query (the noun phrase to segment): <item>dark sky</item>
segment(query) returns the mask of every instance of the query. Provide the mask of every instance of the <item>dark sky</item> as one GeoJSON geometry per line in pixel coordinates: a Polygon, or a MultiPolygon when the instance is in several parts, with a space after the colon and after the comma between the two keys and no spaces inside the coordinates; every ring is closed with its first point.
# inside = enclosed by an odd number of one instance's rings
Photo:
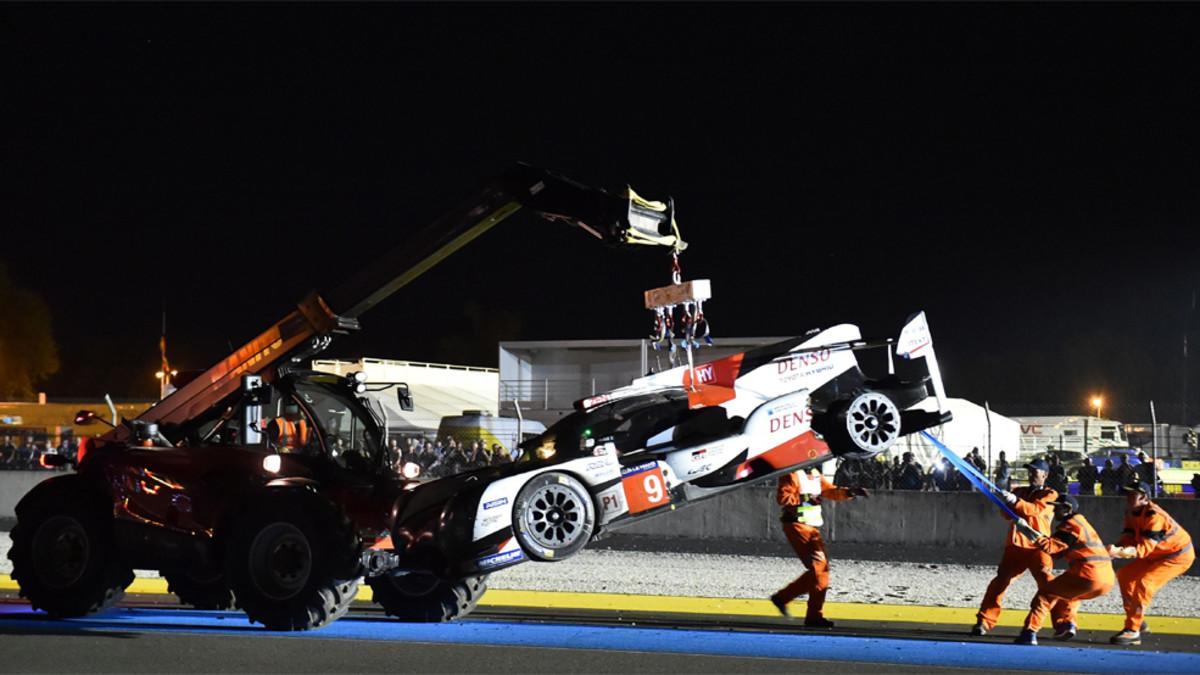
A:
{"type": "MultiPolygon", "coordinates": [[[[894,335],[909,312],[927,309],[951,393],[990,402],[1001,412],[1083,412],[1087,394],[1099,390],[1132,421],[1152,398],[1177,418],[1184,385],[1183,337],[1191,320],[1195,353],[1200,347],[1188,310],[1200,271],[1200,7],[1185,5],[865,5],[670,5],[6,5],[0,8],[2,153],[0,257],[19,284],[38,290],[51,305],[63,368],[46,387],[55,396],[153,394],[161,307],[167,306],[173,362],[203,368],[282,316],[310,289],[329,289],[469,194],[479,180],[523,159],[603,186],[630,183],[647,197],[674,196],[686,240],[685,275],[713,279],[715,299],[708,307],[716,336],[785,335],[848,320],[874,335],[894,335]]],[[[508,222],[365,317],[365,332],[336,344],[329,353],[494,365],[497,339],[638,337],[651,329],[639,293],[669,280],[664,257],[607,250],[578,233],[526,217],[508,222]]],[[[1192,384],[1190,419],[1200,414],[1200,383],[1192,384]]]]}

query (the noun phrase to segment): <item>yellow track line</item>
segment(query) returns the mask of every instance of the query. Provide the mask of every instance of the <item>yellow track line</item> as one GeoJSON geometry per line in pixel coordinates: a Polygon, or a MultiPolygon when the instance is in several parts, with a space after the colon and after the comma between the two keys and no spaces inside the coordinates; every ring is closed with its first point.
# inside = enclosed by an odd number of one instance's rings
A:
{"type": "MultiPolygon", "coordinates": [[[[768,600],[571,592],[492,589],[488,591],[479,604],[485,607],[513,607],[552,610],[595,610],[615,612],[633,612],[775,618],[779,614],[768,600]]],[[[910,605],[896,605],[830,602],[825,605],[825,615],[831,619],[892,623],[920,623],[964,626],[964,631],[975,622],[975,609],[910,605]]],[[[1152,616],[1149,620],[1155,633],[1187,635],[1200,635],[1200,618],[1152,616]]],[[[1124,615],[1082,613],[1076,618],[1080,630],[1119,631],[1123,626],[1124,615]]],[[[167,594],[166,581],[160,578],[139,578],[126,589],[129,594],[167,594]]],[[[1021,627],[1026,612],[1022,610],[1008,610],[1000,617],[999,626],[1021,627]]],[[[0,575],[0,590],[17,590],[17,584],[7,575],[0,575]]],[[[372,598],[371,590],[363,584],[358,593],[357,600],[370,602],[372,598]]]]}

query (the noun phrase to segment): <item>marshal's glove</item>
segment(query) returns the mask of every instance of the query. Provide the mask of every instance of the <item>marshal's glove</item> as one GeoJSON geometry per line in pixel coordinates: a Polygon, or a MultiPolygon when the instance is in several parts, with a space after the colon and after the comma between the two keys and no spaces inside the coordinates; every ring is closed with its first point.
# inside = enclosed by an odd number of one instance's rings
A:
{"type": "Polygon", "coordinates": [[[1041,533],[1036,530],[1026,522],[1022,520],[1015,521],[1015,526],[1018,532],[1036,542],[1039,539],[1043,536],[1041,533]]]}
{"type": "Polygon", "coordinates": [[[1018,501],[1018,497],[1014,493],[1009,491],[1001,490],[999,493],[1000,496],[1007,505],[1014,505],[1018,501]]]}
{"type": "Polygon", "coordinates": [[[1136,557],[1136,548],[1131,546],[1123,547],[1113,545],[1109,545],[1108,552],[1111,557],[1119,559],[1128,559],[1136,557]]]}

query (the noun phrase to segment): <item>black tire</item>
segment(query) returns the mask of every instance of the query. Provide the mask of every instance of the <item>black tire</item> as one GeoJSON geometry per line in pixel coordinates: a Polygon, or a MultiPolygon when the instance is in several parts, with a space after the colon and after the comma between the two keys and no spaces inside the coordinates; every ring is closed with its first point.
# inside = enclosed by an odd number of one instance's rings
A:
{"type": "Polygon", "coordinates": [[[113,606],[123,598],[125,589],[134,579],[131,568],[123,562],[116,548],[110,507],[101,499],[85,491],[80,480],[66,480],[36,496],[35,500],[18,508],[18,521],[11,533],[12,542],[9,557],[13,564],[12,577],[18,582],[21,596],[27,598],[34,609],[40,609],[55,617],[78,617],[100,612],[113,606]]]}
{"type": "Polygon", "coordinates": [[[595,523],[595,507],[591,496],[583,484],[569,474],[558,472],[547,472],[534,477],[518,493],[513,509],[512,521],[516,538],[527,555],[536,560],[555,561],[566,559],[584,547],[591,538],[595,523]]]}
{"type": "Polygon", "coordinates": [[[279,492],[257,501],[234,522],[228,535],[225,575],[236,604],[252,622],[260,623],[270,630],[293,631],[319,628],[343,616],[356,596],[360,579],[357,575],[357,547],[350,524],[329,505],[312,496],[279,492]]]}
{"type": "Polygon", "coordinates": [[[486,575],[450,581],[427,574],[414,573],[400,576],[384,575],[367,579],[367,584],[372,590],[374,601],[382,607],[387,615],[409,622],[446,622],[461,618],[473,611],[486,591],[486,575]]]}
{"type": "Polygon", "coordinates": [[[202,575],[189,571],[174,570],[170,571],[164,570],[160,574],[167,581],[169,593],[174,594],[181,603],[202,610],[225,610],[234,607],[234,597],[224,575],[218,572],[202,575]]]}

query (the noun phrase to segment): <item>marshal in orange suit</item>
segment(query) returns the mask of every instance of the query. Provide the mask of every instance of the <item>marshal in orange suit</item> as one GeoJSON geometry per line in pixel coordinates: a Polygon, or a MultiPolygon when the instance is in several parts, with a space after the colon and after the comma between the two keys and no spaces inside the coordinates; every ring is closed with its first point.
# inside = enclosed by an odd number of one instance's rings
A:
{"type": "Polygon", "coordinates": [[[1170,580],[1187,571],[1196,559],[1190,535],[1161,507],[1151,501],[1151,488],[1148,483],[1140,482],[1124,488],[1128,507],[1121,539],[1108,550],[1116,558],[1134,559],[1116,573],[1126,615],[1124,630],[1112,637],[1109,642],[1123,645],[1140,644],[1146,610],[1157,591],[1170,580]]]}
{"type": "Polygon", "coordinates": [[[1027,571],[1032,575],[1040,591],[1051,578],[1052,562],[1050,556],[1036,545],[1036,538],[1050,535],[1053,515],[1053,502],[1058,498],[1057,492],[1044,486],[1049,467],[1045,460],[1039,459],[1024,465],[1029,473],[1030,485],[1002,493],[1005,500],[1020,519],[1012,522],[996,575],[987,588],[977,615],[977,622],[970,632],[977,636],[985,635],[994,627],[1000,616],[1003,597],[1013,581],[1027,571]]]}
{"type": "Polygon", "coordinates": [[[1053,618],[1056,640],[1069,640],[1077,634],[1076,615],[1082,601],[1105,595],[1112,589],[1115,579],[1110,557],[1096,531],[1079,510],[1078,500],[1069,495],[1062,495],[1054,504],[1054,512],[1059,522],[1052,536],[1038,538],[1035,543],[1043,552],[1067,562],[1067,569],[1044,586],[1034,597],[1021,634],[1016,640],[1017,644],[1037,645],[1036,635],[1048,613],[1053,618]]]}
{"type": "Polygon", "coordinates": [[[771,601],[781,613],[788,617],[787,604],[802,595],[808,595],[805,625],[815,627],[833,627],[833,622],[823,617],[823,608],[829,583],[828,560],[819,527],[823,526],[822,501],[827,499],[837,501],[851,499],[857,496],[867,497],[869,493],[863,488],[843,488],[835,486],[815,469],[792,472],[778,479],[776,498],[782,510],[781,520],[785,536],[808,571],[770,597],[771,601]]]}

